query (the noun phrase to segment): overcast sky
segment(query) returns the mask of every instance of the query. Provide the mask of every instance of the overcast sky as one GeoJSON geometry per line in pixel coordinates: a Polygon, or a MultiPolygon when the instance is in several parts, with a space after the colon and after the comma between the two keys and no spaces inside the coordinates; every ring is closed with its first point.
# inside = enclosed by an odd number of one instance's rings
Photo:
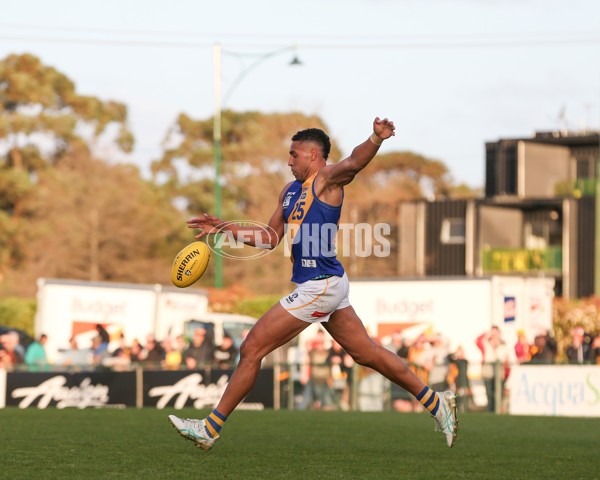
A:
{"type": "Polygon", "coordinates": [[[384,144],[381,151],[408,150],[445,162],[455,180],[476,187],[484,186],[484,142],[510,137],[529,137],[534,131],[600,129],[600,1],[510,0],[312,0],[295,1],[239,0],[205,2],[198,0],[23,0],[4,2],[0,19],[0,57],[28,51],[74,80],[79,93],[120,101],[129,106],[131,128],[136,136],[136,149],[129,159],[147,172],[149,163],[160,156],[162,139],[180,111],[200,120],[211,117],[214,111],[213,70],[213,45],[218,42],[223,47],[222,78],[223,97],[230,92],[226,106],[239,111],[286,112],[295,111],[322,116],[332,138],[346,155],[369,135],[375,115],[395,120],[397,136],[384,144]],[[288,66],[295,53],[302,62],[302,66],[288,66]]]}

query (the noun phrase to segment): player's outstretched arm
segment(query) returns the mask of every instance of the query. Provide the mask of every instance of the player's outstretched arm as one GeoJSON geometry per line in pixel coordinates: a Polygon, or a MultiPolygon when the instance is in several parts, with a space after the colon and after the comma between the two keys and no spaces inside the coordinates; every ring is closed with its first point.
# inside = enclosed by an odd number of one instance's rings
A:
{"type": "Polygon", "coordinates": [[[336,164],[327,167],[326,172],[326,183],[330,186],[342,187],[350,183],[354,178],[374,157],[383,141],[395,135],[395,127],[392,121],[385,118],[382,120],[377,116],[373,123],[373,132],[369,138],[361,144],[355,147],[350,156],[336,164]]]}
{"type": "Polygon", "coordinates": [[[232,235],[238,241],[251,246],[270,249],[275,248],[279,243],[283,237],[284,229],[284,222],[282,206],[283,196],[289,187],[289,183],[282,191],[279,197],[278,205],[268,224],[265,228],[257,226],[248,227],[237,225],[236,223],[225,221],[215,216],[204,213],[200,216],[187,220],[188,228],[198,229],[201,231],[194,237],[198,239],[208,234],[222,233],[232,235]]]}

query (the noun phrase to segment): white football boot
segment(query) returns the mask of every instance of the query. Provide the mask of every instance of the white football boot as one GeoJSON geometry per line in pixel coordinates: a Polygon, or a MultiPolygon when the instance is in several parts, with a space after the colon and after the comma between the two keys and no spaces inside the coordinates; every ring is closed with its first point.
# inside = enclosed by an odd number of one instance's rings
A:
{"type": "Polygon", "coordinates": [[[450,449],[454,444],[456,439],[458,427],[456,396],[453,392],[449,391],[443,392],[436,392],[440,400],[438,411],[434,416],[436,426],[435,430],[443,432],[446,436],[447,444],[450,449]]]}
{"type": "Polygon", "coordinates": [[[168,418],[170,422],[176,429],[181,436],[194,442],[196,446],[204,450],[210,450],[218,438],[219,437],[213,438],[207,432],[205,424],[205,420],[189,419],[182,419],[170,414],[168,418]]]}

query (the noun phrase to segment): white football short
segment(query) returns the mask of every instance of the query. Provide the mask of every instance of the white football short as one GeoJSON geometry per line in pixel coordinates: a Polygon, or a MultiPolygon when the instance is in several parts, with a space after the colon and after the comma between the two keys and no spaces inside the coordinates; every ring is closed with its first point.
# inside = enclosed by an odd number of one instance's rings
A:
{"type": "Polygon", "coordinates": [[[342,277],[334,276],[319,280],[310,280],[297,285],[296,289],[290,294],[281,299],[280,302],[284,309],[297,318],[303,321],[311,323],[316,323],[327,322],[334,311],[350,306],[349,297],[349,282],[346,273],[342,277]]]}

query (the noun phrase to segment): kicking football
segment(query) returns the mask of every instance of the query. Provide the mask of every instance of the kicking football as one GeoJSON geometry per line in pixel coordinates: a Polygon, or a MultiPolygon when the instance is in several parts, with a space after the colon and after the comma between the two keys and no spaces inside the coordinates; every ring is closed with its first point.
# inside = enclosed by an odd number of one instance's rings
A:
{"type": "Polygon", "coordinates": [[[173,262],[172,269],[172,283],[179,288],[185,288],[195,283],[204,273],[208,264],[210,256],[210,251],[206,243],[198,241],[190,244],[183,248],[176,256],[173,262]]]}

